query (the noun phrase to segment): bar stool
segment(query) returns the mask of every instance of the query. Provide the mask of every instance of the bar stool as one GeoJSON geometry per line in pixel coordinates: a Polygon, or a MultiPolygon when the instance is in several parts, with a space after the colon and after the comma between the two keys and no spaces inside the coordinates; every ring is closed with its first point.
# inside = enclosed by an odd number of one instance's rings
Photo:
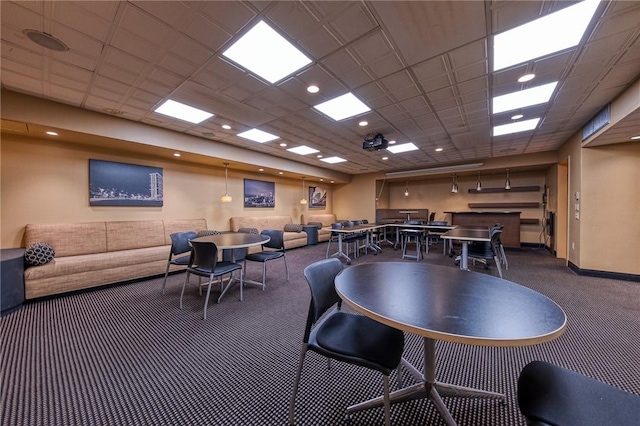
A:
{"type": "Polygon", "coordinates": [[[401,231],[402,249],[402,259],[414,259],[418,262],[422,257],[422,253],[421,242],[424,231],[417,229],[412,229],[408,228],[401,231]],[[415,243],[415,254],[411,254],[407,252],[409,244],[415,243]]]}

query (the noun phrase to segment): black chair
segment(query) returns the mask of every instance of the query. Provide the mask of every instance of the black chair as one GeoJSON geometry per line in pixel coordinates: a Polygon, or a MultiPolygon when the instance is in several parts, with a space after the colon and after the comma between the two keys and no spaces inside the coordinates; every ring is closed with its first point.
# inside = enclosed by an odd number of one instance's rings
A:
{"type": "MultiPolygon", "coordinates": [[[[327,244],[326,258],[330,257],[329,256],[329,251],[331,244],[331,242],[337,242],[339,238],[339,234],[336,232],[331,231],[330,237],[327,244]]],[[[341,222],[331,223],[331,228],[334,229],[342,229],[343,225],[341,222]]]]}
{"type": "Polygon", "coordinates": [[[519,376],[517,387],[518,406],[530,426],[571,426],[636,425],[640,424],[640,396],[626,392],[618,388],[571,370],[566,369],[544,361],[533,361],[525,366],[519,376]]]}
{"type": "Polygon", "coordinates": [[[267,262],[280,258],[284,259],[284,262],[286,274],[286,280],[289,281],[289,275],[286,257],[286,252],[284,242],[284,232],[280,230],[262,230],[261,235],[270,237],[270,240],[266,243],[262,245],[262,251],[254,253],[250,253],[244,256],[244,265],[245,263],[244,274],[246,275],[246,261],[260,262],[263,266],[262,277],[262,290],[265,290],[265,285],[267,269],[267,262]]]}
{"type": "Polygon", "coordinates": [[[335,290],[334,279],[343,268],[342,263],[337,259],[333,258],[319,261],[307,266],[303,272],[311,291],[311,301],[304,333],[300,357],[289,408],[289,424],[294,425],[295,403],[306,353],[310,350],[328,358],[376,370],[383,374],[385,424],[390,426],[389,376],[394,369],[398,369],[400,384],[401,380],[399,367],[404,346],[404,332],[375,321],[365,316],[341,312],[341,300],[335,290]]]}
{"type": "Polygon", "coordinates": [[[240,269],[240,300],[242,300],[243,282],[242,266],[240,264],[226,261],[218,261],[218,249],[215,243],[209,242],[201,242],[191,241],[192,248],[191,255],[188,264],[186,278],[181,292],[180,301],[180,309],[183,309],[183,297],[185,288],[191,274],[209,278],[207,290],[204,305],[204,318],[206,321],[207,313],[207,309],[212,283],[215,278],[220,278],[228,274],[230,275],[230,280],[234,278],[234,272],[240,269]]]}
{"type": "MultiPolygon", "coordinates": [[[[471,244],[469,245],[468,258],[475,266],[475,262],[479,262],[484,265],[484,269],[489,269],[489,260],[493,260],[499,275],[501,279],[503,276],[501,266],[502,263],[499,249],[497,245],[502,232],[502,230],[494,226],[490,232],[491,242],[482,242],[471,244]]],[[[457,257],[455,261],[460,261],[457,257]]]]}
{"type": "Polygon", "coordinates": [[[191,247],[189,241],[197,236],[196,232],[192,231],[187,231],[185,232],[181,232],[170,234],[170,237],[172,242],[163,282],[162,289],[162,294],[165,294],[165,288],[169,271],[171,265],[187,266],[189,262],[191,247]]]}

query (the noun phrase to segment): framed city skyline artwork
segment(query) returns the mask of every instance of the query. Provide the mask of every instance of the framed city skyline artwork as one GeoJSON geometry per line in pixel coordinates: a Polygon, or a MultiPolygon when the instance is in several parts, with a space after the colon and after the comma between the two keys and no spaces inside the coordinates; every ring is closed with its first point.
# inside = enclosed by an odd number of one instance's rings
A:
{"type": "Polygon", "coordinates": [[[275,183],[272,182],[248,179],[244,179],[244,207],[249,208],[275,208],[275,183]]]}
{"type": "Polygon", "coordinates": [[[99,160],[89,159],[89,206],[137,206],[154,207],[163,206],[163,168],[99,160]]]}

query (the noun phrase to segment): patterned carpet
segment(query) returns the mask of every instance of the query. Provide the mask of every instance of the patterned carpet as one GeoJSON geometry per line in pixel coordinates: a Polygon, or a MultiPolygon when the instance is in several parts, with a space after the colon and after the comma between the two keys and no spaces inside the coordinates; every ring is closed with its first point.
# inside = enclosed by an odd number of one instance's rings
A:
{"type": "MultiPolygon", "coordinates": [[[[287,251],[291,280],[284,281],[284,268],[280,260],[268,263],[267,290],[247,286],[242,303],[235,288],[218,304],[210,302],[207,322],[202,320],[203,299],[194,284],[187,288],[184,311],[178,308],[179,293],[185,274],[171,276],[166,296],[161,294],[162,279],[153,279],[28,303],[18,311],[1,318],[2,425],[286,425],[288,404],[309,302],[309,291],[301,272],[306,265],[325,256],[326,244],[287,251]]],[[[548,360],[640,395],[640,283],[578,276],[544,250],[507,251],[509,266],[504,277],[534,289],[554,299],[568,314],[568,328],[561,337],[549,343],[521,348],[491,348],[438,342],[438,380],[507,394],[507,403],[459,398],[443,398],[459,425],[525,425],[516,405],[516,382],[520,369],[532,359],[548,360]]],[[[324,358],[308,353],[296,406],[296,422],[300,425],[380,425],[383,419],[381,408],[354,414],[349,424],[344,420],[345,406],[382,394],[382,382],[380,374],[335,362],[328,371],[324,358]]],[[[393,425],[444,425],[429,401],[413,401],[392,406],[393,425]]],[[[422,345],[420,339],[407,334],[406,358],[421,370],[422,345]]],[[[354,263],[400,260],[400,252],[385,246],[382,254],[360,256],[354,263]]],[[[434,245],[424,261],[454,267],[452,258],[442,256],[442,248],[434,245]]],[[[259,279],[262,268],[259,264],[248,265],[249,278],[259,279]]],[[[478,273],[496,273],[492,270],[477,268],[478,273]]],[[[392,389],[397,386],[396,377],[392,375],[392,389]]]]}

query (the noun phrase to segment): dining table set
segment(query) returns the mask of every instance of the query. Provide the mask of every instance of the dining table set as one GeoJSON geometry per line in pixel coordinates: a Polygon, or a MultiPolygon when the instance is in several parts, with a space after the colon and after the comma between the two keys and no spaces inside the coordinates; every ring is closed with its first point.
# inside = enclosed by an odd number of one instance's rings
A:
{"type": "MultiPolygon", "coordinates": [[[[408,230],[415,230],[424,235],[426,239],[425,249],[428,253],[428,238],[432,235],[443,240],[443,255],[450,254],[455,240],[461,244],[460,262],[459,263],[460,269],[469,270],[469,245],[475,242],[487,243],[491,241],[491,230],[484,226],[459,226],[442,223],[409,221],[401,223],[367,223],[325,228],[336,234],[338,250],[330,256],[344,259],[349,266],[353,262],[347,251],[345,242],[348,237],[357,234],[363,234],[365,242],[363,246],[371,250],[374,255],[382,251],[382,243],[389,243],[395,250],[402,241],[402,234],[408,230]],[[395,235],[395,240],[391,241],[387,238],[390,233],[395,235]]],[[[420,260],[417,255],[415,260],[420,260]]]]}

